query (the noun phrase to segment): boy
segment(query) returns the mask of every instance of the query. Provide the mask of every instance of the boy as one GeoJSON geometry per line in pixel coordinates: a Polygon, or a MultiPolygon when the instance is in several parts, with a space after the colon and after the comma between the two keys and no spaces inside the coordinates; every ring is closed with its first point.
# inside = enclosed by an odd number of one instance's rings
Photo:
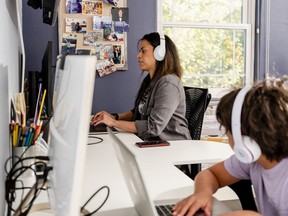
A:
{"type": "Polygon", "coordinates": [[[223,97],[220,101],[217,108],[216,116],[221,126],[225,128],[229,143],[236,154],[226,160],[209,168],[201,172],[196,176],[194,194],[184,199],[176,204],[173,209],[173,216],[180,216],[184,215],[191,216],[200,208],[204,211],[206,216],[211,215],[212,203],[212,196],[218,188],[234,183],[242,179],[251,179],[256,196],[259,212],[247,211],[238,211],[226,213],[222,216],[236,216],[240,215],[251,216],[255,215],[276,216],[288,216],[288,207],[287,203],[288,191],[288,76],[281,79],[275,79],[271,78],[255,85],[251,88],[246,86],[241,90],[234,90],[223,97]]]}

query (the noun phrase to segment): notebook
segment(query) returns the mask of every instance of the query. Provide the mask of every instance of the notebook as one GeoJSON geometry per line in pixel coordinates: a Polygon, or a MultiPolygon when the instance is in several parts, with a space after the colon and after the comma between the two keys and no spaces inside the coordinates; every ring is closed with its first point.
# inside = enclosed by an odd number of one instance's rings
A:
{"type": "MultiPolygon", "coordinates": [[[[161,215],[157,213],[156,207],[160,207],[155,205],[149,195],[145,182],[143,178],[141,167],[139,165],[138,159],[135,154],[128,149],[122,142],[113,132],[110,128],[107,127],[108,132],[115,142],[113,142],[113,146],[120,166],[130,195],[134,203],[134,207],[138,215],[143,216],[156,216],[161,215]]],[[[199,212],[194,215],[200,216],[205,214],[199,212]]],[[[168,203],[166,205],[171,207],[171,205],[168,203]]],[[[172,215],[171,213],[162,215],[172,215]]]]}
{"type": "MultiPolygon", "coordinates": [[[[96,134],[108,134],[107,127],[105,124],[91,125],[90,123],[89,133],[96,134]]],[[[114,132],[112,133],[117,133],[117,130],[113,127],[111,127],[111,130],[114,132]]]]}

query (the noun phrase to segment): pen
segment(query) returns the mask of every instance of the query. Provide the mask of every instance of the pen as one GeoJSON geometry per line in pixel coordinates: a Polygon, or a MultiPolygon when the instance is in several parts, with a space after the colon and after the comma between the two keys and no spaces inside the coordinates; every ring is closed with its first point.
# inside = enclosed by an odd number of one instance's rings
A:
{"type": "Polygon", "coordinates": [[[44,131],[41,131],[38,137],[37,142],[41,142],[42,136],[43,138],[44,131]]]}
{"type": "Polygon", "coordinates": [[[16,147],[17,142],[18,138],[18,129],[19,125],[17,122],[14,128],[13,135],[13,147],[16,147]]]}
{"type": "Polygon", "coordinates": [[[19,145],[21,146],[25,146],[25,144],[29,131],[29,127],[26,127],[26,130],[21,144],[19,145]]]}
{"type": "Polygon", "coordinates": [[[37,122],[35,136],[35,141],[37,139],[41,131],[42,123],[43,125],[43,120],[39,120],[38,118],[37,122]]]}
{"type": "Polygon", "coordinates": [[[26,138],[25,144],[24,142],[23,144],[24,147],[28,146],[32,133],[32,128],[30,127],[28,134],[26,138]]]}
{"type": "Polygon", "coordinates": [[[36,104],[35,111],[34,119],[34,123],[36,123],[37,116],[37,112],[39,101],[42,88],[42,83],[40,83],[39,86],[39,90],[36,104]]]}
{"type": "Polygon", "coordinates": [[[38,119],[40,119],[42,111],[45,98],[46,94],[46,89],[44,89],[44,93],[43,94],[40,108],[38,116],[38,119]]]}
{"type": "Polygon", "coordinates": [[[34,139],[36,130],[34,129],[32,129],[32,132],[29,140],[28,147],[34,144],[34,139]]]}
{"type": "Polygon", "coordinates": [[[26,131],[26,125],[23,125],[22,128],[22,134],[20,135],[24,136],[26,131]]]}
{"type": "Polygon", "coordinates": [[[12,147],[14,147],[13,144],[14,144],[14,140],[15,132],[14,133],[15,127],[15,123],[12,119],[12,122],[10,124],[10,131],[11,139],[12,147]]]}
{"type": "Polygon", "coordinates": [[[18,134],[17,143],[16,141],[16,146],[15,147],[19,146],[20,142],[20,138],[22,137],[21,133],[22,135],[22,127],[20,126],[18,134]]]}

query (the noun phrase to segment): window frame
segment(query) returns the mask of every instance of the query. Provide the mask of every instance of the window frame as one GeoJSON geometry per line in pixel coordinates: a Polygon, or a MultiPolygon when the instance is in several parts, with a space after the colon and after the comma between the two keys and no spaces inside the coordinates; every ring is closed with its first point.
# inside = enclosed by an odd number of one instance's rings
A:
{"type": "MultiPolygon", "coordinates": [[[[173,27],[188,28],[201,29],[199,28],[208,29],[217,29],[244,30],[246,36],[245,53],[245,84],[249,84],[251,85],[254,81],[254,42],[255,34],[253,30],[255,25],[255,18],[256,0],[243,0],[243,24],[231,24],[209,23],[182,22],[166,22],[162,21],[162,6],[163,0],[157,0],[157,13],[156,18],[157,16],[157,22],[156,24],[158,33],[163,31],[163,27],[173,27]]],[[[226,92],[231,89],[227,88],[209,88],[209,91],[212,95],[212,100],[218,100],[226,92]]]]}

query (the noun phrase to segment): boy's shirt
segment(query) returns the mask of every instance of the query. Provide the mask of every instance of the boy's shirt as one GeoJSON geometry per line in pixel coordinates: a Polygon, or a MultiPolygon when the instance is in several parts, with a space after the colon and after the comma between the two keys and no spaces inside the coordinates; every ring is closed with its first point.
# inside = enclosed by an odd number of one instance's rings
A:
{"type": "Polygon", "coordinates": [[[234,155],[224,161],[225,169],[233,176],[239,179],[251,179],[254,189],[258,206],[258,209],[261,214],[265,216],[273,216],[277,215],[282,216],[288,216],[288,207],[287,203],[288,191],[288,158],[283,159],[281,162],[274,167],[270,169],[265,169],[259,164],[255,162],[250,164],[246,164],[242,163],[234,155]]]}

